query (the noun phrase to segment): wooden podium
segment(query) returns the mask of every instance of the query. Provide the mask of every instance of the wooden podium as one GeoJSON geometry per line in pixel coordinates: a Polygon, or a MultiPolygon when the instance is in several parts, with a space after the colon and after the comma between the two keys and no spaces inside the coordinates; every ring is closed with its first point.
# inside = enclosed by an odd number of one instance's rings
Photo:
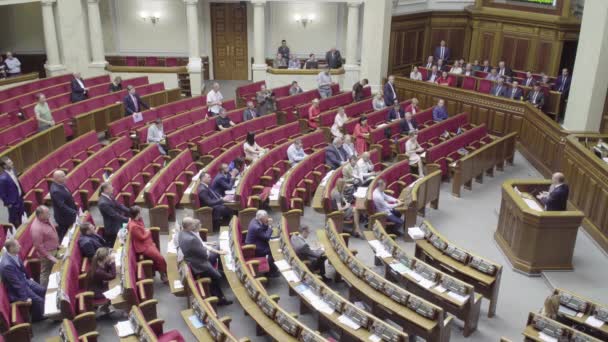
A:
{"type": "Polygon", "coordinates": [[[542,191],[547,191],[551,183],[550,180],[507,180],[502,187],[502,199],[499,220],[497,230],[494,235],[495,239],[515,269],[528,275],[537,275],[544,270],[573,270],[572,259],[578,229],[584,217],[583,213],[577,210],[569,211],[545,211],[543,205],[534,197],[542,191]]]}

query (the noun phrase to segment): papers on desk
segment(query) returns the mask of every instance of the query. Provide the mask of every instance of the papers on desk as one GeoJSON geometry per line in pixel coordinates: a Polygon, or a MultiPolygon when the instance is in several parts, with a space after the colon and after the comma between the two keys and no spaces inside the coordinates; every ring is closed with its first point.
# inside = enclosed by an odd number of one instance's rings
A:
{"type": "Polygon", "coordinates": [[[372,240],[368,242],[374,250],[377,257],[382,259],[393,256],[385,249],[385,248],[379,240],[372,240]]]}
{"type": "Polygon", "coordinates": [[[300,282],[300,279],[296,273],[292,270],[287,270],[289,271],[282,272],[282,274],[287,281],[290,282],[300,282]]]}
{"type": "Polygon", "coordinates": [[[372,334],[369,336],[369,340],[373,342],[378,342],[382,341],[381,337],[378,336],[374,334],[372,334]]]}
{"type": "Polygon", "coordinates": [[[334,173],[335,170],[329,170],[331,171],[327,172],[323,178],[320,183],[320,186],[325,186],[333,173],[334,173]]]}
{"type": "Polygon", "coordinates": [[[426,156],[426,151],[420,154],[421,159],[422,158],[425,158],[426,156]]]}
{"type": "Polygon", "coordinates": [[[526,198],[522,198],[527,205],[532,209],[538,211],[544,211],[542,207],[534,200],[526,198]]]}
{"type": "Polygon", "coordinates": [[[116,251],[114,255],[115,261],[116,268],[121,266],[122,248],[123,247],[119,247],[116,251]]]}
{"type": "Polygon", "coordinates": [[[231,252],[230,251],[230,247],[229,240],[220,240],[219,243],[219,247],[221,251],[231,252]]]}
{"type": "Polygon", "coordinates": [[[423,279],[424,279],[423,277],[414,271],[409,269],[408,268],[405,272],[405,274],[406,274],[413,278],[418,282],[419,282],[423,279]]]}
{"type": "Polygon", "coordinates": [[[355,193],[354,192],[354,197],[357,198],[365,198],[367,193],[367,187],[359,187],[355,193]]]}
{"type": "Polygon", "coordinates": [[[224,266],[229,270],[233,272],[237,270],[236,269],[233,257],[232,256],[229,252],[228,254],[224,255],[225,259],[224,266]]]}
{"type": "Polygon", "coordinates": [[[441,293],[443,293],[447,291],[447,289],[440,284],[434,287],[435,290],[441,293]]]}
{"type": "Polygon", "coordinates": [[[448,294],[447,295],[462,304],[463,303],[467,301],[469,297],[469,295],[467,295],[463,296],[457,293],[450,291],[446,293],[448,294]]]}
{"type": "Polygon", "coordinates": [[[176,289],[182,289],[184,286],[182,282],[178,279],[177,279],[173,281],[173,287],[176,289]]]}
{"type": "Polygon", "coordinates": [[[542,341],[549,342],[555,342],[559,341],[556,339],[558,338],[552,337],[542,332],[539,332],[539,337],[542,341]]]}
{"type": "Polygon", "coordinates": [[[606,157],[602,158],[603,161],[607,163],[608,163],[608,157],[606,157]]]}
{"type": "Polygon", "coordinates": [[[408,228],[408,234],[413,240],[417,240],[424,239],[424,232],[418,227],[410,227],[412,228],[408,228]]]}
{"type": "Polygon", "coordinates": [[[174,243],[174,239],[173,238],[169,240],[167,250],[168,253],[177,254],[177,249],[174,243]]]}
{"type": "Polygon", "coordinates": [[[565,306],[561,305],[559,305],[559,307],[558,312],[563,314],[571,316],[575,316],[577,315],[577,311],[571,309],[565,306]]]}
{"type": "Polygon", "coordinates": [[[514,186],[514,192],[518,194],[520,197],[522,194],[520,190],[519,190],[517,186],[514,186]]]}
{"type": "Polygon", "coordinates": [[[421,286],[427,289],[429,289],[437,283],[424,278],[420,280],[419,283],[421,286]]]}
{"type": "Polygon", "coordinates": [[[103,293],[104,296],[110,300],[112,300],[122,294],[122,289],[121,285],[116,285],[111,289],[103,293]]]}
{"type": "Polygon", "coordinates": [[[291,267],[289,263],[285,260],[284,259],[282,260],[276,261],[275,264],[280,272],[282,272],[291,269],[291,267]]]}
{"type": "Polygon", "coordinates": [[[123,338],[135,334],[133,327],[130,322],[131,321],[127,320],[126,321],[118,322],[114,327],[119,337],[123,338]]]}
{"type": "Polygon", "coordinates": [[[594,317],[596,316],[589,316],[585,321],[585,323],[596,328],[600,328],[605,322],[596,318],[594,317]]]}
{"type": "Polygon", "coordinates": [[[229,190],[227,190],[225,191],[225,195],[230,195],[234,196],[235,192],[235,190],[233,189],[229,190]]]}
{"type": "Polygon", "coordinates": [[[350,328],[354,330],[358,330],[360,327],[360,325],[355,322],[349,317],[345,315],[342,315],[338,317],[338,321],[350,328]]]}
{"type": "Polygon", "coordinates": [[[67,234],[63,237],[61,244],[61,247],[65,249],[66,248],[68,247],[69,242],[69,238],[70,234],[69,233],[67,234]]]}
{"type": "Polygon", "coordinates": [[[192,315],[188,317],[188,318],[192,325],[195,329],[199,329],[203,327],[204,325],[199,319],[196,315],[192,315]]]}
{"type": "Polygon", "coordinates": [[[294,288],[296,292],[301,293],[302,293],[308,289],[308,288],[309,287],[304,284],[300,284],[298,285],[294,288]]]}
{"type": "Polygon", "coordinates": [[[56,315],[60,313],[60,311],[57,304],[58,293],[56,290],[55,292],[47,293],[45,296],[44,311],[44,315],[47,316],[56,315]]]}
{"type": "Polygon", "coordinates": [[[394,270],[394,271],[400,274],[404,274],[408,272],[410,270],[406,266],[399,262],[395,262],[397,261],[394,262],[388,265],[394,270]]]}
{"type": "Polygon", "coordinates": [[[222,231],[219,236],[219,240],[229,240],[230,237],[229,232],[230,231],[225,230],[227,231],[222,231]]]}
{"type": "Polygon", "coordinates": [[[51,290],[55,290],[58,289],[59,285],[60,276],[60,272],[55,272],[51,274],[50,273],[47,287],[47,291],[51,290]]]}

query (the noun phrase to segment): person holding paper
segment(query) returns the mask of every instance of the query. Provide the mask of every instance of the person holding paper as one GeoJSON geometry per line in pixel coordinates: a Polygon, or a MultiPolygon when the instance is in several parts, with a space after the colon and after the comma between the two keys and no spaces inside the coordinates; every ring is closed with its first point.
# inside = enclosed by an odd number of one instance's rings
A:
{"type": "Polygon", "coordinates": [[[270,269],[269,277],[274,278],[279,276],[277,267],[274,263],[274,260],[269,245],[269,241],[272,237],[272,220],[265,210],[257,210],[255,219],[251,220],[247,230],[247,234],[245,240],[245,244],[251,244],[255,245],[255,257],[266,257],[268,261],[270,269]]]}
{"type": "Polygon", "coordinates": [[[565,211],[567,208],[567,202],[569,193],[569,189],[567,184],[565,184],[565,177],[563,173],[557,172],[552,175],[552,183],[548,191],[544,191],[537,195],[538,200],[545,205],[545,210],[550,211],[565,211]]]}
{"type": "Polygon", "coordinates": [[[374,165],[371,160],[369,152],[363,152],[360,157],[356,164],[357,169],[359,174],[363,181],[362,186],[366,186],[375,178],[376,174],[374,170],[374,165]]]}
{"type": "Polygon", "coordinates": [[[414,130],[409,132],[409,137],[405,144],[405,153],[409,160],[409,166],[417,166],[419,175],[420,178],[424,177],[424,173],[422,159],[420,155],[424,150],[420,145],[417,140],[418,132],[414,130]]]}
{"type": "Polygon", "coordinates": [[[106,245],[106,241],[102,237],[95,233],[95,228],[91,223],[87,222],[80,223],[80,236],[78,240],[78,245],[81,253],[83,257],[92,258],[95,254],[98,249],[106,245]]]}
{"type": "Polygon", "coordinates": [[[141,113],[142,107],[146,109],[151,109],[146,103],[142,101],[141,97],[136,93],[136,88],[132,85],[127,86],[128,91],[128,95],[124,98],[123,103],[125,110],[125,116],[130,116],[136,113],[141,113]]]}
{"type": "Polygon", "coordinates": [[[329,279],[325,277],[325,263],[326,257],[323,248],[311,248],[308,243],[307,240],[310,234],[310,228],[306,225],[302,225],[299,229],[299,234],[293,234],[290,240],[295,252],[300,259],[310,261],[309,269],[314,272],[318,271],[324,281],[328,281],[329,279]]]}
{"type": "Polygon", "coordinates": [[[154,122],[148,127],[147,134],[147,140],[146,138],[148,144],[157,144],[159,151],[162,155],[166,155],[167,153],[162,145],[164,144],[166,136],[163,129],[162,118],[156,118],[154,122]]]}
{"type": "Polygon", "coordinates": [[[402,205],[403,202],[385,193],[386,183],[382,178],[377,181],[377,186],[373,192],[373,201],[377,212],[383,212],[387,214],[387,221],[394,223],[396,228],[397,232],[401,233],[400,230],[404,224],[404,220],[401,218],[402,214],[394,208],[402,205]]]}
{"type": "MultiPolygon", "coordinates": [[[[109,290],[109,282],[117,277],[116,271],[115,256],[111,254],[111,250],[103,246],[96,251],[90,263],[90,267],[87,275],[88,279],[88,290],[93,291],[95,299],[101,299],[105,298],[103,293],[109,290]]],[[[109,312],[109,305],[105,305],[100,309],[103,311],[109,312]]]]}
{"type": "Polygon", "coordinates": [[[4,245],[6,252],[0,262],[0,275],[8,296],[10,302],[31,302],[31,313],[32,321],[39,321],[44,319],[44,311],[45,295],[46,289],[27,276],[26,270],[22,261],[19,256],[21,247],[17,240],[11,239],[6,241],[4,245]]]}
{"type": "Polygon", "coordinates": [[[55,226],[52,225],[50,221],[50,212],[48,207],[42,205],[36,208],[35,213],[36,216],[31,226],[31,234],[36,255],[41,260],[40,281],[40,285],[46,289],[53,265],[58,262],[57,258],[57,252],[59,248],[59,238],[55,226]]]}
{"type": "Polygon", "coordinates": [[[304,152],[303,146],[302,139],[298,138],[288,147],[287,152],[287,154],[290,165],[294,166],[295,165],[299,162],[304,159],[309,155],[304,152]]]}
{"type": "MultiPolygon", "coordinates": [[[[338,211],[342,213],[345,221],[353,220],[353,231],[352,235],[355,237],[360,237],[361,235],[359,224],[359,213],[357,209],[351,204],[345,195],[346,188],[346,183],[344,177],[337,180],[335,188],[331,191],[331,201],[332,211],[338,211]]],[[[350,190],[354,190],[351,187],[350,190]]]]}
{"type": "Polygon", "coordinates": [[[201,226],[200,221],[186,216],[182,221],[182,229],[178,234],[178,245],[184,256],[184,260],[191,269],[195,279],[203,278],[207,277],[211,279],[210,287],[211,295],[219,298],[218,306],[231,305],[233,301],[227,300],[220,286],[222,276],[216,268],[219,259],[219,255],[225,255],[227,252],[214,249],[202,240],[198,233],[201,226]]]}
{"type": "Polygon", "coordinates": [[[141,208],[138,206],[134,206],[129,209],[130,219],[128,223],[127,228],[131,236],[132,247],[137,254],[140,254],[153,261],[154,269],[160,273],[161,282],[168,283],[167,272],[167,267],[166,262],[152,239],[152,235],[150,230],[146,229],[143,220],[141,213],[141,208]]]}

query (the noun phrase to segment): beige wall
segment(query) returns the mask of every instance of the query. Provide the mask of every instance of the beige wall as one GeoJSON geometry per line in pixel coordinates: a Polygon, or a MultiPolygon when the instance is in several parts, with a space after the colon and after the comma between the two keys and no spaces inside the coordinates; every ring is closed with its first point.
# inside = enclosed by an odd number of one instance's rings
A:
{"type": "Polygon", "coordinates": [[[41,6],[39,2],[28,3],[6,6],[0,6],[0,48],[3,54],[7,50],[11,50],[17,53],[43,53],[45,52],[41,12],[41,6]]]}

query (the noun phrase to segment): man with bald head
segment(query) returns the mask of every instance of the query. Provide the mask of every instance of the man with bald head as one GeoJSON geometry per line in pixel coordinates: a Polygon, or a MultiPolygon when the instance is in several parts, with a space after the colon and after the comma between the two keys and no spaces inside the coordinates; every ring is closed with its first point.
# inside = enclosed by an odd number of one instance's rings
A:
{"type": "Polygon", "coordinates": [[[88,88],[85,87],[84,82],[82,78],[80,73],[77,72],[73,74],[74,77],[71,82],[71,102],[77,102],[85,100],[88,96],[88,88]]]}
{"type": "Polygon", "coordinates": [[[552,175],[552,182],[549,191],[545,191],[540,193],[537,197],[545,206],[545,210],[550,211],[565,211],[567,207],[567,203],[569,192],[569,188],[567,184],[565,184],[565,177],[562,172],[557,172],[552,175]]]}
{"type": "Polygon", "coordinates": [[[40,285],[46,288],[51,271],[54,264],[57,263],[57,254],[59,247],[59,241],[58,234],[55,227],[50,220],[50,211],[48,207],[41,205],[36,208],[35,213],[36,216],[31,226],[31,232],[33,243],[35,250],[35,257],[39,258],[41,263],[40,278],[40,285]]]}
{"type": "Polygon", "coordinates": [[[59,241],[61,241],[69,228],[72,226],[76,219],[78,212],[78,207],[77,207],[70,191],[66,185],[66,176],[64,172],[60,170],[58,170],[53,173],[53,181],[50,187],[50,194],[52,202],[54,217],[55,221],[58,225],[57,230],[59,241]]]}

